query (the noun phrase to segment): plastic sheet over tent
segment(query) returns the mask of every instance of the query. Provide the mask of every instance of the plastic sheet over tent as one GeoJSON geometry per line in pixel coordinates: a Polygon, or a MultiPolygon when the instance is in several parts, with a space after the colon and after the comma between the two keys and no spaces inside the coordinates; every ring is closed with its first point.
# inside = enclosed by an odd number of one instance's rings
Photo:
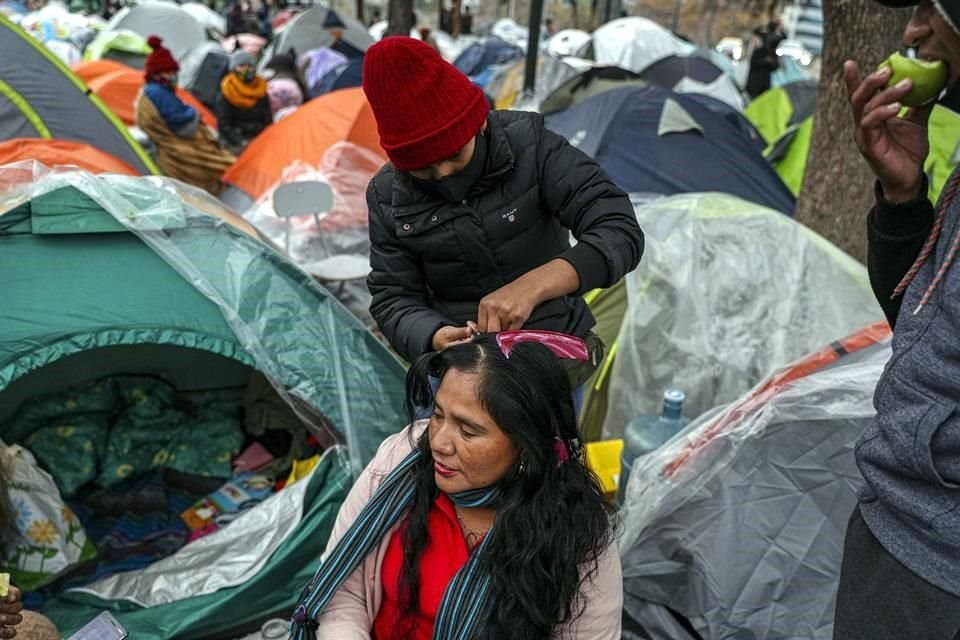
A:
{"type": "Polygon", "coordinates": [[[779,367],[821,346],[882,318],[864,267],[809,229],[783,215],[733,197],[719,194],[693,194],[654,200],[635,209],[648,241],[640,267],[626,277],[628,306],[618,340],[618,349],[611,380],[604,436],[619,437],[630,420],[639,415],[659,412],[665,388],[678,388],[686,392],[685,413],[690,419],[734,400],[779,367]]]}
{"type": "MultiPolygon", "coordinates": [[[[84,236],[73,230],[78,223],[86,233],[112,233],[116,243],[123,239],[123,229],[135,234],[155,255],[137,253],[156,276],[153,287],[181,287],[176,294],[145,298],[134,293],[144,288],[133,277],[122,286],[68,288],[69,278],[59,278],[60,287],[36,285],[36,277],[23,282],[31,289],[20,292],[32,305],[14,305],[14,309],[35,310],[34,316],[17,320],[0,335],[0,392],[25,374],[73,353],[113,344],[157,343],[209,350],[263,372],[290,407],[320,432],[329,423],[349,446],[354,468],[358,473],[384,437],[402,427],[403,376],[401,363],[319,284],[258,239],[253,229],[205,193],[169,179],[90,174],[72,171],[47,173],[34,181],[7,185],[0,202],[1,218],[31,216],[32,225],[3,227],[8,233],[29,230],[34,233],[61,231],[62,243],[83,241],[84,236]],[[186,297],[197,300],[198,312],[180,316],[168,302],[186,297]],[[200,309],[209,323],[192,332],[181,325],[200,322],[200,309]],[[180,318],[170,325],[154,326],[166,317],[180,318]],[[49,309],[73,309],[72,313],[54,314],[49,309]],[[46,307],[37,299],[38,291],[48,298],[46,307]],[[136,301],[117,299],[124,291],[136,301]],[[318,423],[318,410],[325,418],[318,423]]],[[[35,264],[38,245],[20,241],[4,251],[0,261],[18,265],[35,264]]],[[[100,267],[111,273],[119,250],[108,253],[86,252],[84,273],[89,275],[94,259],[114,261],[100,267]]],[[[19,292],[7,288],[4,294],[15,301],[19,292]]]]}
{"type": "Polygon", "coordinates": [[[567,138],[572,144],[597,160],[618,186],[628,192],[666,195],[713,191],[728,193],[785,213],[793,213],[794,201],[792,195],[761,154],[762,141],[743,116],[728,106],[706,96],[675,93],[655,87],[630,87],[603,92],[547,119],[548,127],[567,138]]]}
{"type": "Polygon", "coordinates": [[[601,64],[618,66],[638,73],[657,60],[673,55],[688,55],[696,50],[695,46],[682,40],[660,25],[648,19],[637,17],[628,17],[614,20],[603,25],[594,31],[591,44],[589,48],[595,61],[601,64]]]}
{"type": "Polygon", "coordinates": [[[695,422],[654,453],[638,460],[633,468],[622,513],[625,533],[620,542],[624,579],[624,638],[668,638],[672,640],[717,640],[731,638],[831,640],[833,632],[833,618],[846,524],[856,504],[855,490],[862,482],[853,456],[853,446],[874,415],[873,391],[890,353],[886,323],[879,323],[780,371],[730,407],[695,422]],[[678,619],[684,619],[698,635],[692,635],[678,619]]]}
{"type": "Polygon", "coordinates": [[[139,174],[132,167],[120,160],[96,148],[86,144],[60,140],[28,139],[14,139],[0,142],[0,166],[23,161],[35,161],[50,167],[65,166],[74,166],[92,173],[115,173],[134,176],[139,174]]]}
{"type": "Polygon", "coordinates": [[[291,115],[272,125],[250,143],[235,163],[222,177],[228,188],[220,198],[235,209],[243,211],[281,179],[285,170],[298,161],[316,166],[321,164],[327,150],[338,142],[351,142],[385,158],[379,144],[376,123],[368,102],[359,87],[333,92],[307,102],[291,115]]]}
{"type": "MultiPolygon", "coordinates": [[[[369,264],[369,235],[366,190],[369,183],[384,162],[381,156],[355,144],[338,142],[327,150],[320,165],[314,166],[298,161],[285,169],[281,181],[263,194],[252,207],[243,214],[244,218],[289,255],[304,271],[329,280],[333,262],[342,257],[350,257],[355,264],[369,264]],[[333,192],[334,200],[332,210],[318,215],[307,215],[279,218],[273,206],[273,193],[279,185],[301,181],[319,181],[328,184],[333,192]]],[[[374,327],[375,323],[369,311],[371,297],[364,280],[331,281],[331,288],[339,300],[368,327],[374,327]]]]}
{"type": "Polygon", "coordinates": [[[239,629],[269,617],[287,617],[297,601],[300,587],[308,582],[316,571],[334,520],[352,482],[346,452],[339,446],[327,451],[309,476],[241,516],[227,527],[182,549],[159,565],[145,570],[125,573],[88,589],[63,592],[44,605],[43,613],[51,618],[66,637],[107,608],[137,640],[195,639],[216,637],[234,628],[239,630],[230,637],[241,635],[239,629]],[[122,599],[106,599],[108,589],[121,584],[139,592],[135,598],[147,606],[137,606],[130,594],[121,592],[122,599]],[[251,542],[261,547],[266,539],[271,554],[255,555],[251,542]]]}
{"type": "Polygon", "coordinates": [[[189,51],[207,40],[204,28],[195,18],[176,4],[159,0],[144,0],[138,4],[124,8],[117,12],[107,24],[106,31],[115,31],[123,29],[132,31],[146,38],[154,34],[160,36],[166,46],[177,60],[182,59],[189,51]]]}
{"type": "Polygon", "coordinates": [[[39,138],[68,140],[92,145],[127,163],[141,174],[158,173],[157,168],[146,153],[131,137],[124,126],[96,96],[87,93],[87,87],[59,60],[38,42],[0,15],[0,76],[3,80],[0,90],[0,140],[19,138],[39,138]]]}

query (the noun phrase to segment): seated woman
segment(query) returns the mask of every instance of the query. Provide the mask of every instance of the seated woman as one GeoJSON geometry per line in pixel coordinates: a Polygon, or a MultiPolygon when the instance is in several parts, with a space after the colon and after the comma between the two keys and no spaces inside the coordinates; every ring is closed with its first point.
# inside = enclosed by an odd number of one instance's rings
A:
{"type": "Polygon", "coordinates": [[[176,94],[177,73],[180,67],[168,49],[162,46],[162,39],[154,35],[147,40],[152,50],[145,63],[145,87],[137,98],[136,111],[136,124],[149,137],[156,149],[156,162],[165,175],[204,189],[217,196],[222,189],[221,177],[224,171],[235,162],[235,157],[222,149],[214,136],[200,121],[197,111],[182,101],[176,94]]]}
{"type": "Polygon", "coordinates": [[[266,66],[264,76],[267,80],[267,92],[270,108],[275,122],[292,113],[303,103],[306,93],[305,82],[296,62],[296,51],[292,49],[285,53],[279,53],[273,56],[266,66]]]}
{"type": "Polygon", "coordinates": [[[408,412],[413,416],[417,407],[434,406],[434,415],[385,440],[341,507],[320,569],[305,590],[294,614],[293,639],[318,638],[344,640],[536,638],[620,639],[622,573],[611,524],[612,511],[595,476],[585,467],[568,378],[559,358],[589,356],[582,339],[545,332],[517,331],[485,335],[421,357],[407,374],[408,412]],[[430,381],[440,380],[436,394],[430,381]]]}
{"type": "Polygon", "coordinates": [[[218,123],[221,142],[233,153],[240,154],[247,144],[273,122],[267,91],[267,81],[256,73],[256,61],[251,54],[243,50],[238,50],[231,55],[230,71],[221,82],[221,94],[218,99],[217,108],[218,123]]]}

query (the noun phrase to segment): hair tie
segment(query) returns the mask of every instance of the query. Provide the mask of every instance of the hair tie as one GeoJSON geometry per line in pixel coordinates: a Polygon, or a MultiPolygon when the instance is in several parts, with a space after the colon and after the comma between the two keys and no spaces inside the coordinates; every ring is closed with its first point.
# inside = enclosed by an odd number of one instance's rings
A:
{"type": "Polygon", "coordinates": [[[554,437],[554,450],[558,459],[558,467],[569,460],[570,455],[568,445],[559,437],[554,437]]]}

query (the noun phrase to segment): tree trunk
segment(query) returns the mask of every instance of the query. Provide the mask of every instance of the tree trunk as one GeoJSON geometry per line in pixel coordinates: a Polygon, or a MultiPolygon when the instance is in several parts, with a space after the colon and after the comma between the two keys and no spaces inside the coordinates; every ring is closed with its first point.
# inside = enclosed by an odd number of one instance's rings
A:
{"type": "Polygon", "coordinates": [[[456,37],[462,33],[462,11],[461,0],[453,0],[451,12],[451,36],[456,37]]]}
{"type": "Polygon", "coordinates": [[[910,10],[893,10],[872,6],[866,8],[863,0],[823,0],[824,40],[821,77],[810,150],[796,210],[796,218],[860,261],[866,261],[866,236],[865,215],[873,203],[874,176],[861,156],[853,140],[851,115],[843,77],[843,62],[851,57],[859,63],[862,75],[873,70],[893,51],[902,48],[901,35],[910,15],[910,10]]]}
{"type": "Polygon", "coordinates": [[[703,39],[703,46],[708,49],[712,48],[714,41],[714,37],[713,33],[718,9],[718,0],[706,0],[706,11],[707,15],[704,38],[703,39]]]}
{"type": "Polygon", "coordinates": [[[400,35],[405,36],[409,36],[411,30],[414,26],[414,4],[413,0],[389,0],[388,9],[388,27],[384,36],[400,35]]]}

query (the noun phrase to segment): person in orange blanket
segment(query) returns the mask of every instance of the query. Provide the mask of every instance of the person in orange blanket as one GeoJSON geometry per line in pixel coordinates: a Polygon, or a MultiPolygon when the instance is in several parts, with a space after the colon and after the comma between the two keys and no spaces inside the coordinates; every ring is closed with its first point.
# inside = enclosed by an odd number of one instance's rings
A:
{"type": "Polygon", "coordinates": [[[267,93],[267,81],[256,73],[255,60],[251,54],[240,49],[231,56],[231,70],[224,78],[221,84],[221,93],[218,103],[218,123],[221,143],[233,153],[240,153],[247,144],[273,121],[267,93]]]}

